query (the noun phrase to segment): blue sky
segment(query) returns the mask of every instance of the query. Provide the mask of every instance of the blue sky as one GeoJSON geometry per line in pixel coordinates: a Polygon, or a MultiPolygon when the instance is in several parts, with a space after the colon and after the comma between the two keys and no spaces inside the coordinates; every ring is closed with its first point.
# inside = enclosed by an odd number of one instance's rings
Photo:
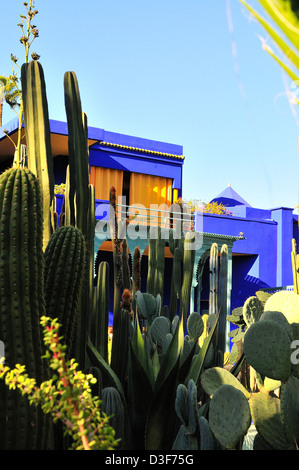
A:
{"type": "MultiPolygon", "coordinates": [[[[183,145],[185,158],[183,174],[183,197],[207,202],[217,195],[230,183],[239,194],[253,206],[262,208],[295,207],[298,203],[298,116],[292,110],[286,97],[286,78],[279,67],[262,48],[259,36],[268,37],[261,27],[253,21],[238,0],[152,0],[147,2],[138,0],[62,0],[36,0],[36,7],[40,13],[34,18],[40,34],[31,48],[39,54],[45,74],[50,117],[59,120],[65,120],[63,77],[66,70],[75,70],[79,81],[83,110],[87,113],[89,125],[111,131],[183,145]],[[229,3],[233,29],[229,28],[227,13],[229,3]]],[[[22,0],[10,0],[1,4],[0,54],[1,74],[11,74],[10,52],[16,54],[22,63],[23,51],[19,41],[18,15],[25,12],[22,0]]],[[[6,107],[3,115],[4,123],[16,116],[6,107]]],[[[252,6],[258,7],[256,0],[247,0],[252,6]]]]}

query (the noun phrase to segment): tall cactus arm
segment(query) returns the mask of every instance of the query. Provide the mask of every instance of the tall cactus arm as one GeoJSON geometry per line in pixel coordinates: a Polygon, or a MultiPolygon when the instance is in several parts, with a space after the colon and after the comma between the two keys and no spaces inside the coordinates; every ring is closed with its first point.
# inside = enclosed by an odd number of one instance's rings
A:
{"type": "Polygon", "coordinates": [[[44,222],[43,231],[43,248],[45,249],[52,232],[50,208],[53,202],[54,194],[53,159],[50,137],[50,130],[46,89],[43,70],[41,65],[36,60],[22,65],[21,72],[22,91],[24,110],[24,117],[28,158],[28,167],[38,178],[41,190],[43,203],[44,222]]]}

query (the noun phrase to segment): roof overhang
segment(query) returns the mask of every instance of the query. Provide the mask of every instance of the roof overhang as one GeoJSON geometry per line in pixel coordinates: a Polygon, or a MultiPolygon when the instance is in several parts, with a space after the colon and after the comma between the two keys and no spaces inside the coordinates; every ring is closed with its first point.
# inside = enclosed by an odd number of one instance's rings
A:
{"type": "MultiPolygon", "coordinates": [[[[15,144],[17,143],[18,135],[18,117],[8,123],[0,129],[0,162],[5,160],[14,156],[15,144]],[[7,133],[4,132],[5,129],[7,133]]],[[[59,121],[50,120],[51,144],[53,157],[60,155],[68,156],[68,132],[67,123],[59,121]]],[[[93,128],[89,128],[88,145],[90,146],[98,142],[101,138],[101,129],[98,129],[99,133],[93,128]]],[[[26,138],[24,128],[22,128],[22,144],[26,145],[26,138]]]]}

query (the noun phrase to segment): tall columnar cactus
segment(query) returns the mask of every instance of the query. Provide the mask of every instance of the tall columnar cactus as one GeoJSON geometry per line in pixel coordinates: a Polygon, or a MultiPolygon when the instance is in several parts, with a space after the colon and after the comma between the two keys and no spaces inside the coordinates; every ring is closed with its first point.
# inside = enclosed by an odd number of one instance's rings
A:
{"type": "Polygon", "coordinates": [[[148,259],[148,266],[147,281],[147,285],[146,289],[148,293],[154,295],[155,289],[154,284],[156,265],[156,242],[155,238],[151,235],[151,230],[150,232],[149,238],[148,259]]]}
{"type": "Polygon", "coordinates": [[[73,338],[79,310],[79,303],[83,277],[86,270],[86,244],[82,232],[74,227],[68,226],[58,228],[51,237],[45,251],[45,291],[46,311],[48,316],[52,318],[58,318],[62,328],[62,333],[66,342],[69,354],[72,348],[73,338]]]}
{"type": "Polygon", "coordinates": [[[218,245],[215,243],[213,243],[210,249],[209,271],[210,273],[210,282],[209,305],[209,314],[216,314],[217,316],[218,310],[218,245]]]}
{"type": "MultiPolygon", "coordinates": [[[[121,289],[124,285],[123,269],[123,261],[116,218],[109,228],[116,229],[113,237],[114,275],[114,314],[111,364],[108,364],[105,354],[106,346],[102,344],[103,338],[101,329],[100,338],[95,334],[91,335],[99,317],[99,310],[104,311],[102,324],[107,335],[108,301],[107,265],[101,265],[97,286],[93,285],[94,190],[89,183],[87,120],[86,115],[82,113],[78,84],[74,72],[68,72],[65,76],[65,103],[67,114],[69,137],[69,161],[67,191],[64,203],[65,214],[62,224],[71,226],[82,233],[86,242],[87,268],[82,280],[82,289],[79,301],[79,312],[75,340],[75,358],[82,367],[89,366],[100,372],[104,386],[113,386],[118,390],[123,406],[128,409],[132,429],[140,438],[137,443],[143,448],[156,450],[170,448],[176,433],[176,417],[174,413],[175,392],[178,384],[192,379],[196,383],[204,367],[205,359],[215,331],[214,326],[206,342],[199,351],[192,347],[185,349],[184,331],[187,322],[194,263],[194,250],[187,245],[192,242],[192,233],[182,237],[175,245],[177,248],[184,244],[182,264],[183,270],[182,286],[177,278],[175,292],[180,298],[180,319],[172,322],[162,344],[161,363],[157,351],[149,348],[150,330],[156,317],[161,315],[161,298],[163,294],[164,242],[161,237],[150,240],[150,249],[147,293],[135,298],[135,303],[141,311],[145,305],[147,316],[144,323],[149,325],[144,334],[141,333],[138,320],[134,324],[134,335],[131,335],[132,329],[129,310],[121,305],[121,289]],[[154,306],[153,315],[148,315],[149,311],[154,306]],[[174,435],[168,434],[169,426],[174,435]]],[[[71,243],[66,243],[65,249],[69,254],[72,249],[71,243]]],[[[111,199],[115,206],[115,192],[111,199]]],[[[23,275],[28,277],[28,271],[24,270],[23,275]]]]}
{"type": "Polygon", "coordinates": [[[54,229],[53,222],[51,215],[51,208],[54,196],[54,186],[53,163],[52,151],[50,137],[50,131],[45,83],[43,69],[38,61],[33,61],[23,64],[21,71],[22,95],[24,105],[24,117],[26,132],[26,141],[28,156],[28,168],[38,177],[42,195],[43,207],[43,247],[44,251],[54,229]]]}
{"type": "Polygon", "coordinates": [[[188,232],[185,237],[184,244],[183,270],[183,278],[181,291],[180,306],[180,315],[183,319],[184,328],[186,327],[187,319],[189,308],[193,275],[193,271],[195,258],[195,250],[191,247],[194,240],[194,235],[192,232],[188,232]]]}
{"type": "Polygon", "coordinates": [[[171,320],[173,320],[177,314],[178,304],[179,299],[180,299],[182,283],[182,261],[183,257],[182,248],[177,246],[174,250],[173,259],[172,273],[171,282],[171,289],[170,300],[169,315],[171,320]]]}
{"type": "Polygon", "coordinates": [[[132,292],[134,296],[136,292],[141,291],[141,257],[140,248],[136,247],[133,254],[133,259],[132,280],[132,292]]]}
{"type": "Polygon", "coordinates": [[[91,339],[93,343],[106,362],[108,362],[108,335],[109,313],[109,270],[110,272],[109,264],[105,261],[103,261],[99,264],[97,276],[97,285],[94,294],[94,307],[91,322],[91,339]]]}
{"type": "MultiPolygon", "coordinates": [[[[41,192],[37,178],[29,169],[10,169],[1,174],[0,179],[0,337],[5,347],[5,360],[8,366],[13,367],[17,364],[25,365],[28,374],[36,379],[39,384],[47,378],[47,372],[43,359],[42,335],[40,323],[41,316],[45,314],[44,285],[43,230],[43,222],[41,192]]],[[[1,419],[0,448],[9,450],[34,450],[47,448],[46,436],[45,419],[41,414],[41,410],[29,405],[26,398],[19,395],[10,390],[1,389],[0,414],[1,419]]]]}
{"type": "Polygon", "coordinates": [[[66,72],[64,78],[64,86],[65,104],[68,126],[69,172],[70,170],[70,191],[69,195],[71,212],[70,219],[72,225],[76,225],[86,237],[87,231],[87,223],[88,203],[89,199],[88,192],[89,178],[87,132],[87,120],[86,115],[82,111],[79,89],[77,78],[74,72],[66,72]]]}
{"type": "Polygon", "coordinates": [[[109,215],[110,219],[110,234],[112,243],[113,253],[113,264],[114,286],[114,302],[113,313],[115,318],[120,309],[121,294],[121,290],[123,282],[122,261],[121,246],[121,242],[118,236],[118,223],[116,214],[117,210],[116,205],[116,189],[112,186],[110,189],[109,195],[110,207],[114,210],[111,210],[109,215]]]}
{"type": "Polygon", "coordinates": [[[122,242],[122,257],[123,277],[123,288],[131,290],[133,288],[132,287],[129,262],[129,253],[127,241],[125,238],[122,242]]]}
{"type": "Polygon", "coordinates": [[[161,227],[158,227],[158,236],[156,240],[156,263],[154,281],[154,296],[160,295],[163,300],[164,285],[164,281],[165,259],[165,240],[162,236],[162,232],[161,227]]]}
{"type": "Polygon", "coordinates": [[[292,268],[293,278],[294,292],[299,295],[299,255],[297,252],[297,247],[296,240],[292,238],[292,249],[291,254],[292,268]]]}
{"type": "Polygon", "coordinates": [[[67,204],[65,208],[69,210],[69,214],[66,213],[65,220],[72,225],[81,230],[85,238],[86,244],[88,264],[88,268],[83,279],[83,284],[80,299],[80,311],[75,332],[74,351],[75,356],[82,368],[86,367],[85,345],[89,331],[90,319],[94,303],[93,297],[94,291],[93,281],[94,253],[93,247],[95,226],[94,207],[95,202],[94,197],[94,188],[89,183],[89,161],[87,116],[82,111],[81,100],[77,78],[75,72],[66,72],[64,76],[64,86],[65,106],[67,118],[68,130],[69,170],[67,189],[68,193],[66,196],[67,204]]]}
{"type": "Polygon", "coordinates": [[[219,312],[219,318],[217,330],[217,350],[224,352],[226,347],[226,343],[227,307],[227,297],[228,275],[228,248],[225,244],[221,246],[220,255],[219,280],[218,302],[219,312]]]}
{"type": "Polygon", "coordinates": [[[125,427],[126,419],[124,406],[120,395],[118,391],[115,387],[105,387],[102,391],[102,407],[103,411],[107,416],[111,417],[109,422],[115,431],[115,435],[116,439],[119,439],[119,443],[118,450],[123,450],[125,447],[126,430],[125,427]]]}

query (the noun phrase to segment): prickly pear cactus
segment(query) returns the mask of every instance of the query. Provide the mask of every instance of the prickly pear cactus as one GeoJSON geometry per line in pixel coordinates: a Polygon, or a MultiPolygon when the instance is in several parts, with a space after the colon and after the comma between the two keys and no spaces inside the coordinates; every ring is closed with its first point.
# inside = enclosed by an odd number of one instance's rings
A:
{"type": "Polygon", "coordinates": [[[244,338],[244,353],[249,364],[260,374],[275,380],[286,381],[291,372],[291,362],[290,358],[291,344],[291,339],[284,328],[279,323],[269,320],[262,320],[253,323],[247,331],[244,338]]]}
{"type": "Polygon", "coordinates": [[[187,320],[187,329],[189,337],[194,340],[198,340],[203,333],[204,329],[204,324],[202,318],[200,314],[196,312],[192,312],[189,316],[187,320]]]}
{"type": "Polygon", "coordinates": [[[210,425],[208,421],[204,416],[200,416],[199,419],[199,423],[200,445],[200,450],[220,450],[220,446],[217,440],[211,430],[210,425]]]}
{"type": "Polygon", "coordinates": [[[289,323],[299,322],[299,295],[293,292],[289,291],[279,291],[274,294],[269,298],[265,304],[264,311],[278,311],[282,313],[287,319],[289,323]]]}
{"type": "Polygon", "coordinates": [[[252,418],[259,435],[262,440],[273,450],[286,450],[294,448],[294,444],[289,440],[288,433],[281,419],[281,401],[278,397],[262,391],[257,393],[253,393],[249,401],[252,418]]]}
{"type": "Polygon", "coordinates": [[[250,296],[245,302],[243,308],[243,316],[247,326],[248,327],[253,323],[259,320],[262,314],[264,309],[263,304],[257,297],[253,296],[250,296]]]}
{"type": "Polygon", "coordinates": [[[214,393],[210,402],[209,415],[209,424],[214,435],[224,449],[235,449],[243,437],[247,432],[251,422],[251,415],[248,401],[243,392],[228,384],[223,384],[214,393]]]}
{"type": "Polygon", "coordinates": [[[205,391],[209,396],[213,396],[213,395],[220,386],[224,384],[228,384],[233,386],[237,389],[241,391],[248,400],[251,394],[248,391],[235,376],[225,369],[220,367],[214,367],[208,369],[204,371],[201,377],[201,384],[205,391]]]}
{"type": "Polygon", "coordinates": [[[146,293],[142,293],[137,290],[133,305],[138,307],[138,311],[142,318],[148,322],[150,325],[156,317],[160,315],[161,307],[161,297],[159,293],[155,298],[152,294],[146,293]]]}
{"type": "Polygon", "coordinates": [[[198,450],[198,440],[197,433],[199,428],[198,419],[197,390],[197,388],[193,380],[189,380],[187,388],[184,384],[179,384],[177,388],[175,404],[175,408],[177,415],[182,423],[175,440],[172,449],[175,450],[198,450]]]}
{"type": "Polygon", "coordinates": [[[167,334],[172,332],[171,331],[171,323],[169,319],[163,316],[160,316],[155,318],[152,324],[150,329],[150,333],[152,340],[157,346],[162,347],[164,341],[167,334]]]}
{"type": "Polygon", "coordinates": [[[280,399],[281,405],[281,415],[283,424],[287,427],[294,439],[298,444],[299,440],[299,398],[299,379],[291,375],[286,382],[282,384],[281,391],[280,399]]]}
{"type": "Polygon", "coordinates": [[[289,336],[292,337],[292,327],[291,325],[286,318],[281,312],[273,311],[264,311],[264,312],[260,318],[260,320],[269,320],[274,321],[280,324],[286,331],[289,336]]]}

